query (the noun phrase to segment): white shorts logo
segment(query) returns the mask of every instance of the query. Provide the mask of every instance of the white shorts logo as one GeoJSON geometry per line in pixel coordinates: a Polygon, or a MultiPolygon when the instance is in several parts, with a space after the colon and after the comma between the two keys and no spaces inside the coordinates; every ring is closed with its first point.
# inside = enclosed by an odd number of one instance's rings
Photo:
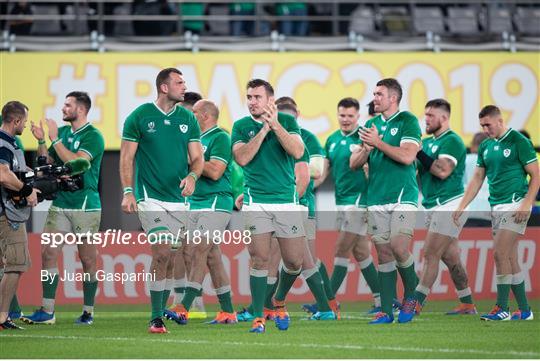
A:
{"type": "Polygon", "coordinates": [[[188,126],[184,124],[180,124],[182,125],[179,125],[179,128],[182,133],[186,133],[188,129],[188,126]]]}
{"type": "Polygon", "coordinates": [[[395,136],[397,134],[398,128],[392,128],[390,132],[392,136],[395,136]]]}
{"type": "Polygon", "coordinates": [[[505,149],[503,152],[504,157],[508,158],[507,157],[511,154],[511,149],[505,149]]]}

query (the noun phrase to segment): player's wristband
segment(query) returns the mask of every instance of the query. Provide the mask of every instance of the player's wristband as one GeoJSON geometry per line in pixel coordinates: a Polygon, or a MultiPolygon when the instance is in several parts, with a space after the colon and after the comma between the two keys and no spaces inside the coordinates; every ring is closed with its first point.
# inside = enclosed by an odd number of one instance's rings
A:
{"type": "Polygon", "coordinates": [[[417,153],[416,158],[418,159],[425,169],[429,171],[432,165],[435,160],[428,155],[422,150],[421,150],[417,153]]]}
{"type": "Polygon", "coordinates": [[[196,181],[198,180],[198,177],[196,173],[195,172],[191,172],[187,175],[190,176],[196,181]]]}
{"type": "Polygon", "coordinates": [[[45,145],[46,143],[47,142],[43,139],[39,140],[38,141],[38,145],[45,145]]]}
{"type": "Polygon", "coordinates": [[[19,193],[22,197],[26,197],[25,198],[32,194],[33,190],[33,187],[28,184],[24,184],[22,188],[20,189],[19,193]]]}
{"type": "Polygon", "coordinates": [[[132,187],[124,187],[123,190],[123,194],[125,195],[131,193],[133,193],[133,191],[132,187]]]}

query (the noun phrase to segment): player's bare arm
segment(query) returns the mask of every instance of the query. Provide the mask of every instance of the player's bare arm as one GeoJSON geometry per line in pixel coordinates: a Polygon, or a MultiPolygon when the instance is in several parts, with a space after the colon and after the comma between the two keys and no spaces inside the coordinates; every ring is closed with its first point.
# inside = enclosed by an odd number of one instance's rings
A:
{"type": "Polygon", "coordinates": [[[227,164],[222,161],[215,159],[211,159],[211,160],[204,162],[204,166],[203,170],[202,175],[213,180],[214,181],[216,181],[221,178],[227,167],[227,164]]]}
{"type": "Polygon", "coordinates": [[[527,193],[521,204],[519,209],[515,212],[514,217],[516,223],[520,223],[526,221],[529,217],[531,210],[540,186],[540,178],[538,162],[537,161],[532,163],[527,164],[524,168],[526,172],[530,177],[527,193]]]}
{"type": "Polygon", "coordinates": [[[203,171],[204,166],[204,162],[202,146],[199,142],[192,142],[188,144],[188,153],[191,160],[189,174],[181,181],[180,186],[182,190],[182,196],[186,197],[192,195],[195,189],[196,181],[201,175],[203,171]]]}
{"type": "Polygon", "coordinates": [[[440,179],[443,180],[450,176],[455,168],[455,165],[449,158],[441,157],[435,160],[429,170],[431,174],[440,179]]]}
{"type": "MultiPolygon", "coordinates": [[[[119,170],[121,182],[123,189],[132,189],[133,185],[133,163],[138,146],[138,143],[125,140],[122,140],[121,145],[119,170]]],[[[136,212],[137,208],[136,200],[132,191],[128,192],[124,191],[122,202],[122,210],[127,213],[132,213],[136,212]]]]}
{"type": "Polygon", "coordinates": [[[362,145],[354,149],[349,159],[349,167],[354,170],[356,170],[364,166],[368,159],[370,153],[373,148],[365,144],[362,145]]]}
{"type": "Polygon", "coordinates": [[[233,155],[236,162],[242,167],[246,166],[252,160],[259,150],[262,143],[264,139],[270,130],[269,124],[264,123],[263,128],[247,143],[236,143],[233,147],[233,155]]]}
{"type": "Polygon", "coordinates": [[[38,126],[32,120],[31,123],[31,131],[36,140],[38,140],[38,148],[37,150],[38,156],[43,156],[47,157],[47,163],[52,163],[53,159],[49,156],[47,146],[45,140],[45,132],[43,126],[43,119],[41,119],[38,126]]]}
{"type": "Polygon", "coordinates": [[[299,197],[303,197],[305,193],[310,181],[309,168],[308,164],[305,162],[296,162],[295,167],[296,189],[299,197]]]}
{"type": "Polygon", "coordinates": [[[418,144],[409,142],[403,143],[398,147],[389,145],[390,144],[384,142],[379,136],[378,130],[374,125],[370,128],[360,128],[359,130],[362,141],[370,146],[378,149],[394,161],[407,165],[411,164],[415,161],[419,146],[418,144]]]}
{"type": "Polygon", "coordinates": [[[466,189],[463,197],[457,210],[453,214],[452,216],[455,223],[458,224],[461,216],[464,210],[475,197],[478,193],[484,181],[485,177],[485,169],[482,167],[476,167],[474,174],[466,189]]]}
{"type": "Polygon", "coordinates": [[[330,164],[329,160],[325,158],[324,160],[323,167],[323,171],[320,177],[315,179],[314,180],[314,188],[316,188],[320,186],[324,182],[326,178],[329,173],[330,169],[330,164]]]}
{"type": "Polygon", "coordinates": [[[263,122],[266,122],[274,133],[276,134],[278,140],[286,152],[290,155],[296,159],[300,159],[304,152],[304,144],[299,134],[291,134],[278,122],[277,117],[278,114],[277,109],[274,103],[270,103],[265,107],[265,111],[262,115],[263,122]]]}

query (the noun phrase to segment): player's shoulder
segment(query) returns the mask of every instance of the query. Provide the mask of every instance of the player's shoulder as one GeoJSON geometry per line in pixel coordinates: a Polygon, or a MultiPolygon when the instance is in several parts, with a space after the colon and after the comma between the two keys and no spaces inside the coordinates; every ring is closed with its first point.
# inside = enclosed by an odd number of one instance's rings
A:
{"type": "Polygon", "coordinates": [[[289,114],[284,113],[280,112],[278,112],[278,121],[281,122],[294,122],[296,121],[295,117],[289,114]]]}
{"type": "Polygon", "coordinates": [[[230,141],[231,135],[230,137],[230,133],[226,130],[222,128],[218,127],[215,132],[215,136],[214,134],[215,139],[224,140],[226,140],[230,141]]]}
{"type": "Polygon", "coordinates": [[[131,115],[141,116],[146,115],[150,113],[154,113],[157,109],[156,105],[152,102],[148,102],[140,105],[132,111],[131,115]]]}
{"type": "Polygon", "coordinates": [[[317,139],[316,135],[310,131],[302,127],[300,129],[301,136],[304,141],[311,141],[315,139],[317,139]]]}
{"type": "Polygon", "coordinates": [[[336,141],[336,139],[341,137],[341,130],[339,129],[332,133],[327,137],[327,141],[325,142],[329,143],[335,141],[336,141]]]}
{"type": "Polygon", "coordinates": [[[418,124],[418,119],[414,114],[409,111],[399,111],[401,112],[397,115],[397,119],[406,123],[415,122],[418,124]]]}
{"type": "Polygon", "coordinates": [[[532,147],[532,141],[520,132],[512,128],[509,131],[508,137],[510,142],[515,143],[524,143],[531,144],[532,147]]]}
{"type": "Polygon", "coordinates": [[[465,147],[465,145],[461,136],[456,132],[452,130],[449,130],[449,132],[447,135],[445,140],[448,142],[450,142],[462,145],[465,147]]]}
{"type": "Polygon", "coordinates": [[[252,120],[251,116],[245,116],[245,117],[238,119],[234,122],[233,127],[242,127],[247,125],[252,122],[252,120]]]}

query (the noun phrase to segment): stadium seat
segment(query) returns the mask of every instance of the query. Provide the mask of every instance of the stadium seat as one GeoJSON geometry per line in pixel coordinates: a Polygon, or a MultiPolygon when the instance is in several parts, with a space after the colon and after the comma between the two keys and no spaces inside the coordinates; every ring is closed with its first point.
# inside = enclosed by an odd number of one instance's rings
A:
{"type": "Polygon", "coordinates": [[[500,34],[504,32],[512,33],[513,31],[510,12],[508,8],[502,7],[489,7],[488,10],[485,28],[489,33],[496,34],[500,34]]]}
{"type": "Polygon", "coordinates": [[[443,34],[445,31],[444,21],[444,17],[442,11],[440,7],[418,7],[414,7],[412,12],[413,18],[413,24],[415,32],[420,34],[424,34],[430,32],[437,34],[443,34]]]}
{"type": "Polygon", "coordinates": [[[366,35],[370,35],[376,32],[375,23],[375,15],[372,8],[364,6],[359,6],[351,13],[350,17],[349,32],[354,32],[358,34],[366,35]]]}
{"type": "MultiPolygon", "coordinates": [[[[60,22],[58,19],[52,19],[50,20],[34,20],[32,27],[31,34],[36,35],[60,35],[62,32],[60,22]]],[[[34,15],[45,15],[58,16],[59,14],[58,6],[54,5],[34,4],[32,7],[34,15]]]]}
{"type": "MultiPolygon", "coordinates": [[[[208,30],[209,35],[215,35],[228,36],[230,33],[230,21],[217,21],[213,20],[207,22],[208,30]]],[[[229,15],[229,5],[225,4],[223,5],[217,4],[213,4],[210,6],[208,6],[208,15],[213,16],[225,16],[229,15]]]]}
{"type": "Polygon", "coordinates": [[[540,7],[517,7],[514,18],[515,25],[518,31],[521,35],[540,36],[540,7]]]}
{"type": "Polygon", "coordinates": [[[401,35],[410,34],[411,30],[411,18],[409,13],[406,7],[402,6],[381,6],[379,10],[381,18],[381,28],[386,35],[401,35]]]}
{"type": "Polygon", "coordinates": [[[478,19],[476,14],[476,10],[472,7],[449,7],[448,10],[447,24],[450,33],[454,35],[474,35],[478,34],[479,28],[478,19]]]}

